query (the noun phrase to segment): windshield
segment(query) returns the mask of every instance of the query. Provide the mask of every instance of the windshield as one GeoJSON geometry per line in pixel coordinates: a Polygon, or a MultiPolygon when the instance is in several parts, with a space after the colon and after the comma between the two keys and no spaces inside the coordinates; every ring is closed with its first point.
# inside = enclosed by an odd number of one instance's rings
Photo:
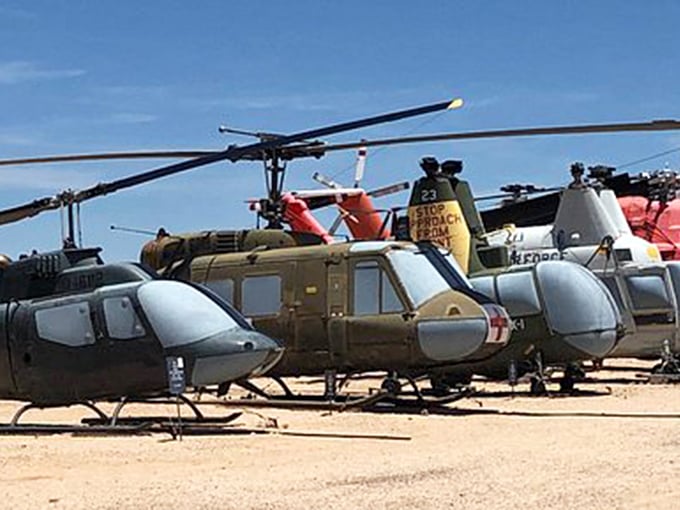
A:
{"type": "Polygon", "coordinates": [[[633,306],[634,310],[638,311],[664,309],[671,309],[673,305],[670,297],[668,294],[663,275],[655,274],[646,274],[642,275],[631,275],[626,277],[626,282],[633,306]]]}
{"type": "Polygon", "coordinates": [[[180,282],[156,280],[143,284],[138,290],[139,301],[149,321],[164,347],[171,347],[196,342],[221,332],[238,327],[238,323],[232,318],[225,307],[217,303],[207,295],[189,285],[180,282]]]}
{"type": "Polygon", "coordinates": [[[603,286],[593,274],[581,266],[561,261],[555,261],[548,263],[541,263],[536,266],[536,271],[539,278],[547,314],[554,330],[562,334],[574,334],[594,330],[606,330],[616,328],[619,318],[616,312],[615,304],[603,286]]]}
{"type": "Polygon", "coordinates": [[[387,253],[387,257],[400,281],[414,306],[418,307],[431,298],[440,293],[450,289],[449,285],[423,253],[404,249],[392,250],[387,253]]]}
{"type": "Polygon", "coordinates": [[[456,280],[461,287],[468,288],[472,288],[472,285],[454,257],[453,256],[450,251],[440,250],[440,251],[451,268],[456,276],[456,280]]]}
{"type": "Polygon", "coordinates": [[[670,275],[676,302],[680,301],[680,263],[676,262],[667,262],[667,267],[670,275]]]}

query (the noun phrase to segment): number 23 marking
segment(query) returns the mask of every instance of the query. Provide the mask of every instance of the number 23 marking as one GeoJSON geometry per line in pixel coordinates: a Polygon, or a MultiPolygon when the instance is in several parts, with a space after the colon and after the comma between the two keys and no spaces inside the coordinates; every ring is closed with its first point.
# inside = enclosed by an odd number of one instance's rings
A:
{"type": "Polygon", "coordinates": [[[421,190],[421,200],[424,202],[431,202],[437,200],[437,190],[433,188],[434,189],[425,189],[421,190]]]}

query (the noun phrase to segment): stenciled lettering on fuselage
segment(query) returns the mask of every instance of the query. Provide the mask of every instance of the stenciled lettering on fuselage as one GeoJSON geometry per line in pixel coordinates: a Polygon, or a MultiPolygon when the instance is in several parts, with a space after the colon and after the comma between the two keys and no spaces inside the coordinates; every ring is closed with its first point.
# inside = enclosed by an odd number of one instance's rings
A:
{"type": "Polygon", "coordinates": [[[532,264],[537,264],[538,262],[545,261],[560,260],[564,259],[564,254],[556,249],[531,250],[523,251],[513,249],[510,253],[509,257],[511,265],[532,264]]]}
{"type": "Polygon", "coordinates": [[[411,232],[411,237],[416,240],[426,239],[435,241],[442,245],[451,248],[455,238],[459,233],[454,228],[460,225],[464,225],[464,220],[461,209],[457,202],[452,201],[450,202],[442,202],[434,204],[426,204],[409,207],[409,221],[411,232]]]}
{"type": "Polygon", "coordinates": [[[469,233],[460,206],[456,200],[432,204],[423,204],[409,207],[408,212],[411,237],[414,240],[430,240],[449,248],[454,248],[457,242],[469,243],[469,233]]]}
{"type": "Polygon", "coordinates": [[[428,240],[439,244],[449,249],[463,270],[467,272],[469,263],[470,241],[470,234],[458,201],[453,200],[438,203],[409,206],[408,211],[410,233],[411,239],[415,241],[428,240]]]}
{"type": "Polygon", "coordinates": [[[104,278],[104,274],[101,270],[87,274],[71,275],[62,278],[60,284],[64,291],[68,291],[85,290],[97,288],[97,287],[102,285],[104,278]]]}

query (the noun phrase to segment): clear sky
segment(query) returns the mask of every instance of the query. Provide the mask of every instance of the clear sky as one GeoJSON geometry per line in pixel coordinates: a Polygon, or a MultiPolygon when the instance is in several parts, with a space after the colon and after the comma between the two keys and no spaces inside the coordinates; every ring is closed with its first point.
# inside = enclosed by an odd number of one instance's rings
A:
{"type": "MultiPolygon", "coordinates": [[[[63,153],[143,149],[214,148],[250,141],[218,134],[220,123],[244,129],[288,133],[459,96],[467,101],[463,109],[340,135],[328,141],[499,128],[680,118],[680,47],[677,34],[680,23],[680,1],[428,1],[170,1],[0,0],[0,158],[63,153]]],[[[369,151],[366,188],[419,177],[418,160],[424,155],[465,160],[465,174],[478,194],[491,192],[508,181],[553,185],[567,182],[570,162],[622,164],[680,146],[680,131],[652,134],[599,135],[430,144],[369,151]]],[[[103,246],[106,260],[136,259],[143,237],[109,231],[111,224],[155,230],[161,225],[172,232],[251,227],[255,220],[242,201],[264,193],[261,167],[253,163],[220,163],[91,201],[83,205],[84,242],[103,246]]],[[[47,165],[0,169],[0,207],[10,207],[69,188],[80,188],[161,165],[163,161],[47,165]]],[[[59,247],[59,213],[51,212],[2,229],[0,250],[14,257],[21,251],[59,247]]],[[[351,151],[315,161],[300,161],[289,165],[288,188],[312,188],[311,174],[316,170],[332,175],[352,168],[355,155],[351,151]]],[[[664,166],[680,167],[680,152],[627,170],[636,172],[664,166]]],[[[381,207],[407,201],[407,193],[382,200],[381,207]]],[[[350,183],[351,170],[337,176],[350,183]]]]}

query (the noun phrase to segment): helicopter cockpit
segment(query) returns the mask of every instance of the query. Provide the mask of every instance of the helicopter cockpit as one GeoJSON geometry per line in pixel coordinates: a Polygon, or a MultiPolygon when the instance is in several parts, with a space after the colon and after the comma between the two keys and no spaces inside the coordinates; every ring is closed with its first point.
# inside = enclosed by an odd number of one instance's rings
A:
{"type": "MultiPolygon", "coordinates": [[[[581,266],[565,261],[543,261],[534,266],[529,265],[517,266],[504,273],[475,276],[471,281],[476,289],[507,308],[515,323],[516,330],[522,332],[529,329],[529,324],[533,317],[543,316],[551,333],[562,338],[579,356],[594,357],[603,356],[613,348],[618,338],[618,328],[621,318],[614,300],[594,275],[581,266]]],[[[559,348],[556,342],[547,342],[545,348],[546,359],[551,359],[551,348],[559,348]]]]}

